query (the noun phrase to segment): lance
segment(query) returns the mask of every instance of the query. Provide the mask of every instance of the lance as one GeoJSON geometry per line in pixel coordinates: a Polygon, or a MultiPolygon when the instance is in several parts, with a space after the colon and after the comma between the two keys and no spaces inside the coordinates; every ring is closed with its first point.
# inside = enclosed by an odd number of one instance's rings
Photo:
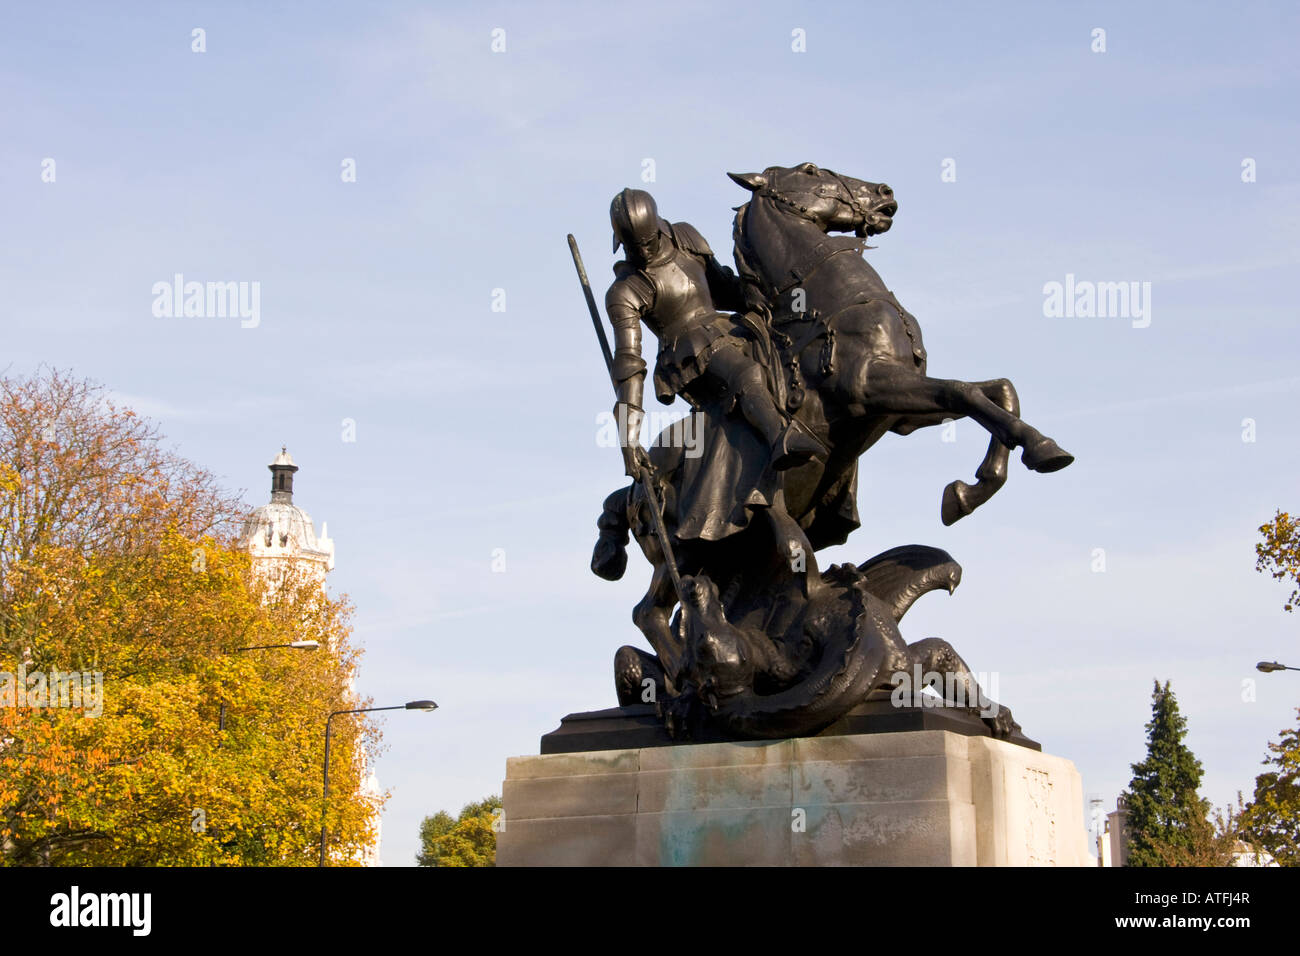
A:
{"type": "MultiPolygon", "coordinates": [[[[679,600],[682,604],[686,604],[684,592],[671,543],[663,518],[662,507],[649,469],[642,467],[637,478],[650,507],[653,528],[660,544],[669,573],[679,600]]],[[[570,233],[567,237],[572,256],[601,348],[611,382],[617,395],[618,385],[613,376],[613,356],[574,235],[570,233]]],[[[624,438],[620,430],[620,442],[624,438]]]]}

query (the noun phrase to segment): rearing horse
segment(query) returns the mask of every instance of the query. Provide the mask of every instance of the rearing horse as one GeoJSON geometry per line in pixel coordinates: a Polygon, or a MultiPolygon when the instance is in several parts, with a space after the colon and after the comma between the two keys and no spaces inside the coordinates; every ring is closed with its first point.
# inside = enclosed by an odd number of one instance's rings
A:
{"type": "MultiPolygon", "coordinates": [[[[730,174],[754,196],[737,210],[734,233],[736,261],[751,309],[752,348],[771,371],[774,396],[827,446],[830,455],[778,474],[770,506],[752,509],[760,520],[727,537],[706,538],[678,534],[674,489],[690,465],[673,441],[656,442],[649,455],[664,484],[662,517],[675,552],[675,570],[682,576],[706,576],[720,612],[730,624],[755,623],[773,638],[781,628],[773,567],[779,572],[803,547],[815,551],[844,541],[857,526],[856,471],[858,457],[888,432],[902,434],[959,417],[972,417],[993,435],[974,484],[954,480],[945,488],[940,516],[949,525],[973,511],[1005,483],[1010,450],[1023,446],[1023,462],[1034,471],[1052,472],[1071,464],[1072,456],[1020,419],[1017,392],[1006,378],[976,383],[928,377],[920,328],[862,256],[864,238],[889,230],[897,205],[888,186],[852,179],[806,163],[793,168],[771,167],[758,174],[730,174]]],[[[653,675],[671,693],[676,674],[690,664],[684,625],[671,619],[679,603],[665,555],[650,525],[646,496],[638,483],[613,492],[604,503],[591,569],[600,576],[617,580],[626,569],[626,541],[631,532],[654,569],[650,586],[632,616],[656,654],[624,646],[616,656],[616,679],[622,704],[632,700],[644,675],[653,675]]],[[[727,422],[724,400],[693,412],[707,436],[738,448],[752,439],[747,425],[727,422]]],[[[939,581],[925,564],[904,574],[903,591],[918,594],[916,581],[939,581]]],[[[729,491],[716,489],[723,505],[729,491]]],[[[871,562],[857,570],[870,576],[871,562]]]]}
{"type": "MultiPolygon", "coordinates": [[[[855,457],[889,431],[904,434],[954,418],[971,417],[993,436],[974,485],[955,480],[946,487],[940,512],[944,524],[949,526],[989,499],[1006,481],[1010,449],[1023,447],[1022,462],[1033,471],[1052,472],[1068,466],[1074,457],[1019,418],[1019,399],[1007,378],[975,383],[928,377],[919,326],[889,291],[874,268],[860,255],[865,237],[889,230],[898,206],[888,185],[865,182],[805,163],[792,168],[769,167],[761,173],[729,174],[735,182],[754,193],[750,201],[738,208],[734,230],[736,265],[752,290],[751,301],[769,303],[774,332],[797,403],[802,382],[818,393],[825,426],[832,434],[848,426],[857,440],[835,442],[836,447],[856,446],[855,457]],[[829,236],[830,232],[854,232],[857,238],[829,236]]],[[[799,416],[817,419],[819,411],[811,409],[799,416]]]]}

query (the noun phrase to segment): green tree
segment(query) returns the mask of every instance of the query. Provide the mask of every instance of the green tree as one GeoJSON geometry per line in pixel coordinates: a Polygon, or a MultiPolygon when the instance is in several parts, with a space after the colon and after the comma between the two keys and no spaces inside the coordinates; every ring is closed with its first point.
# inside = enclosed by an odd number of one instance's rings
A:
{"type": "Polygon", "coordinates": [[[1215,826],[1209,820],[1209,803],[1197,795],[1203,772],[1201,764],[1183,742],[1188,727],[1167,680],[1163,687],[1155,680],[1152,698],[1152,719],[1147,725],[1147,758],[1132,766],[1134,775],[1125,794],[1128,810],[1128,865],[1154,867],[1170,866],[1227,865],[1231,859],[1232,838],[1216,839],[1215,826]]]}
{"type": "Polygon", "coordinates": [[[479,802],[467,804],[456,818],[443,810],[423,819],[420,829],[421,850],[416,859],[418,866],[463,867],[490,867],[495,865],[496,837],[502,802],[499,796],[493,795],[479,802]]]}
{"type": "MultiPolygon", "coordinates": [[[[1253,842],[1268,852],[1280,866],[1300,866],[1300,726],[1281,730],[1281,740],[1268,744],[1272,755],[1264,760],[1264,764],[1275,768],[1257,777],[1254,799],[1242,815],[1243,830],[1253,842]]],[[[1300,719],[1300,707],[1296,715],[1300,719]]]]}

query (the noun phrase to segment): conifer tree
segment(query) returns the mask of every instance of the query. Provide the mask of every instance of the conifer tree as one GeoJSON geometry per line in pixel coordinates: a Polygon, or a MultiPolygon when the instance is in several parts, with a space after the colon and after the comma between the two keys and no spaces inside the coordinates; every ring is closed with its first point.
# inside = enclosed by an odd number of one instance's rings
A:
{"type": "Polygon", "coordinates": [[[1127,803],[1128,856],[1126,865],[1159,867],[1183,863],[1193,865],[1225,865],[1229,860],[1219,858],[1228,852],[1227,841],[1220,851],[1206,852],[1206,835],[1214,830],[1208,819],[1209,803],[1198,795],[1203,770],[1200,762],[1183,742],[1188,727],[1167,680],[1162,687],[1157,679],[1153,687],[1151,720],[1147,725],[1147,756],[1142,762],[1132,765],[1134,776],[1124,796],[1127,803]]]}

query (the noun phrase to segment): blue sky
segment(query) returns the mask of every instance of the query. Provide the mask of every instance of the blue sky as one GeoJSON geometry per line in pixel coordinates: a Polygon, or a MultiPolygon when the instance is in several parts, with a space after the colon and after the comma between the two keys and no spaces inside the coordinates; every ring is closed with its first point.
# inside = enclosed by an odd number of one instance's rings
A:
{"type": "Polygon", "coordinates": [[[596,421],[611,395],[563,237],[576,234],[599,294],[609,277],[608,199],[627,184],[651,188],[669,219],[690,221],[729,259],[731,209],[746,197],[723,173],[810,161],[895,188],[901,210],[869,259],[923,326],[932,376],[1015,381],[1026,419],[1078,456],[1072,468],[1046,477],[1015,468],[999,496],[951,529],[938,522],[942,486],[973,473],[988,439],[974,423],[885,440],[862,461],[860,531],[823,561],[861,560],[903,542],[945,547],[965,566],[957,594],[929,596],[908,615],[904,636],[948,638],[977,671],[998,671],[999,693],[1030,735],[1080,768],[1085,790],[1112,805],[1143,753],[1152,678],[1172,679],[1216,804],[1250,792],[1268,741],[1295,718],[1296,674],[1257,675],[1256,660],[1300,661],[1296,619],[1281,612],[1285,589],[1253,571],[1255,529],[1278,508],[1297,508],[1297,320],[1293,281],[1300,258],[1297,12],[1287,4],[753,4],[6,4],[0,50],[0,361],[13,375],[47,363],[96,379],[158,423],[179,451],[264,502],[270,458],[286,443],[299,465],[295,498],[335,537],[339,560],[329,584],[356,602],[356,638],[367,649],[358,685],[380,705],[431,696],[441,710],[388,718],[378,776],[393,792],[384,823],[385,864],[412,864],[421,816],[499,791],[507,756],[531,753],[565,713],[613,705],[612,652],[639,639],[628,617],[649,573],[638,554],[617,585],[586,570],[601,498],[623,482],[618,451],[596,445],[596,421]],[[179,272],[189,280],[260,282],[261,319],[154,317],[152,286],[179,272]],[[1151,282],[1151,320],[1044,317],[1043,285],[1076,280],[1151,282]],[[206,53],[191,52],[193,28],[206,30],[206,53]],[[340,181],[346,158],[356,160],[356,183],[340,181]],[[1106,30],[1106,52],[1092,52],[1094,28],[1106,30]],[[1258,677],[1255,701],[1243,701],[1242,682],[1258,677]],[[505,52],[491,52],[493,29],[505,30],[505,52]],[[806,31],[806,53],[792,51],[793,30],[806,31]],[[955,160],[956,182],[941,181],[943,160],[955,160]],[[493,289],[505,289],[506,311],[492,311],[493,289]]]}

